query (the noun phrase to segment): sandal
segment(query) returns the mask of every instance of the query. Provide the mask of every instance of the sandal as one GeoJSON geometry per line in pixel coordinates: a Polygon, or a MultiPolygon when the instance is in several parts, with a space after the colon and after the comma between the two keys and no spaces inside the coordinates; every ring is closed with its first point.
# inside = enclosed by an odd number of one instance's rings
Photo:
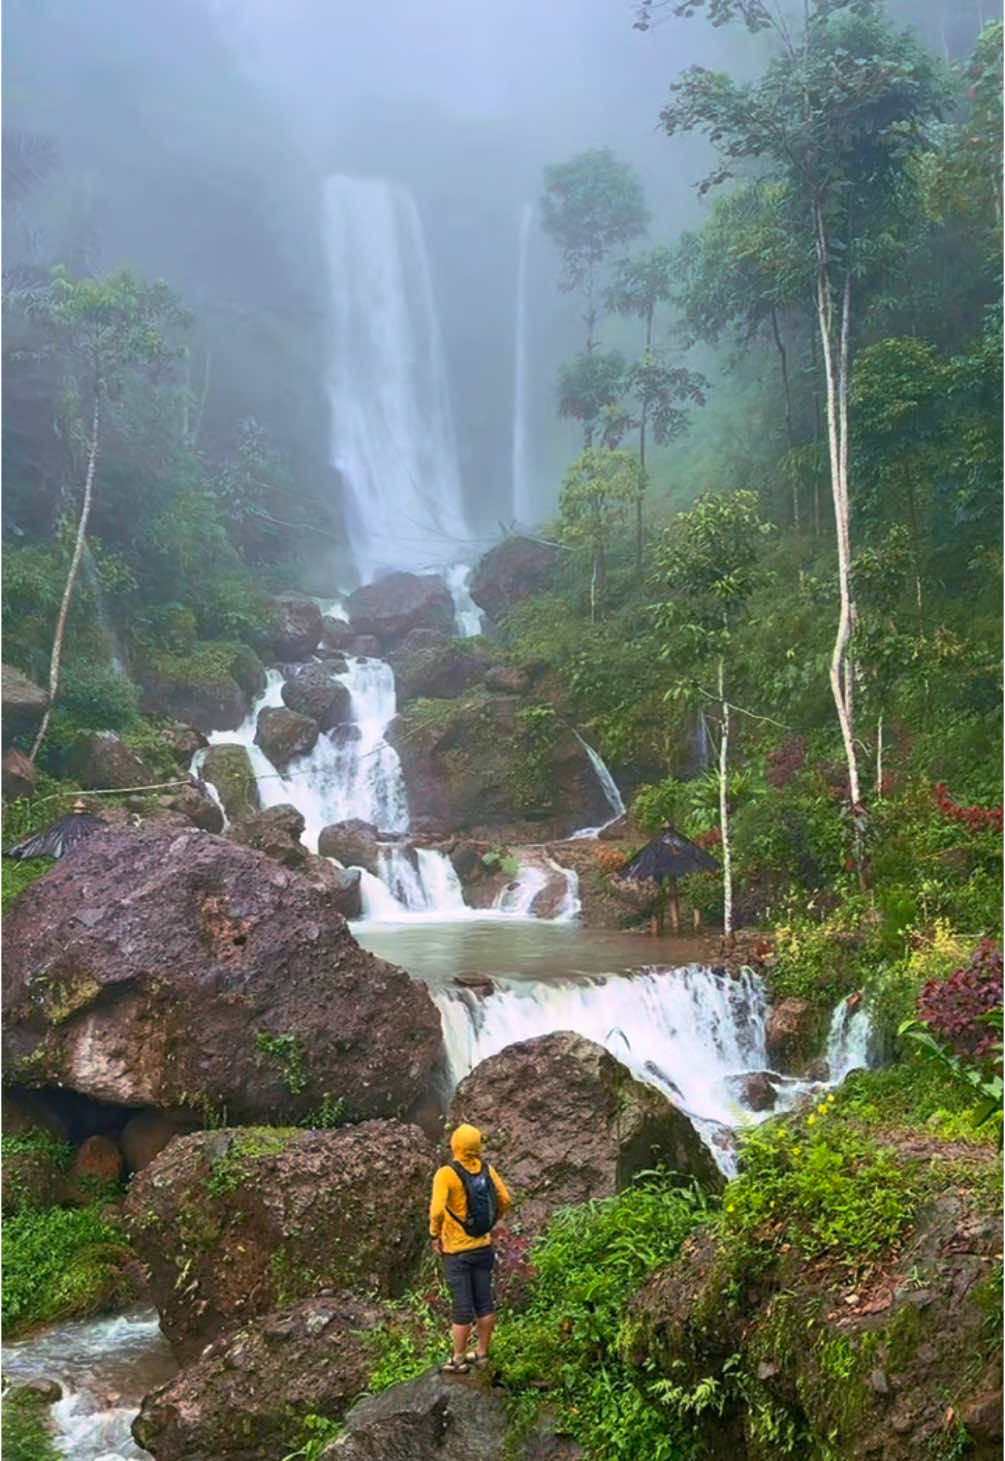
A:
{"type": "Polygon", "coordinates": [[[480,1354],[476,1352],[471,1352],[465,1355],[465,1359],[469,1366],[472,1365],[478,1367],[486,1365],[490,1358],[489,1354],[480,1354]]]}
{"type": "Polygon", "coordinates": [[[445,1374],[467,1374],[471,1369],[466,1357],[457,1357],[449,1360],[440,1367],[440,1373],[445,1374]]]}

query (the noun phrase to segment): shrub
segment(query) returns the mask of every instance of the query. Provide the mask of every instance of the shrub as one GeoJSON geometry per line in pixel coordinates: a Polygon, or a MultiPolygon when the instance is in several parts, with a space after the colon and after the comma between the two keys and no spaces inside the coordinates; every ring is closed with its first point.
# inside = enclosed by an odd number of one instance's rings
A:
{"type": "Polygon", "coordinates": [[[918,1001],[918,1012],[923,1022],[959,1056],[978,1063],[995,1059],[1000,1063],[1000,1045],[996,1053],[995,1034],[984,1017],[1003,1005],[1003,963],[1001,948],[991,940],[983,940],[968,964],[957,968],[947,979],[931,979],[922,988],[918,1001]]]}
{"type": "Polygon", "coordinates": [[[55,1445],[48,1403],[26,1394],[4,1397],[2,1407],[3,1461],[58,1461],[66,1454],[55,1445]]]}
{"type": "Polygon", "coordinates": [[[126,1267],[133,1255],[120,1229],[102,1216],[103,1205],[98,1203],[78,1209],[27,1210],[4,1221],[4,1278],[2,1298],[3,1324],[10,1334],[39,1324],[103,1312],[132,1297],[134,1285],[126,1267]]]}

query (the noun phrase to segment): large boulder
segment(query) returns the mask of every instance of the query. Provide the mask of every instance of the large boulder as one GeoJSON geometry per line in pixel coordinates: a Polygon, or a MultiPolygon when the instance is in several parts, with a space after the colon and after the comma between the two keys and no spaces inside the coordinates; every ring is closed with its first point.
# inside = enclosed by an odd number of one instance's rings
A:
{"type": "Polygon", "coordinates": [[[325,656],[343,654],[349,650],[354,634],[352,627],[347,620],[335,618],[331,616],[324,616],[322,622],[322,633],[321,644],[318,652],[324,652],[325,656]]]}
{"type": "Polygon", "coordinates": [[[780,1001],[771,1011],[766,1026],[766,1049],[774,1067],[780,1070],[794,1070],[802,1068],[812,1056],[821,1033],[821,1018],[819,1009],[808,998],[790,997],[780,1001]]]}
{"type": "Polygon", "coordinates": [[[446,635],[453,633],[455,617],[454,603],[449,591],[439,575],[396,572],[354,591],[346,601],[346,610],[355,635],[374,635],[385,649],[398,645],[410,631],[420,627],[437,630],[446,635]]]}
{"type": "Polygon", "coordinates": [[[565,723],[552,714],[526,716],[519,700],[480,692],[455,700],[445,699],[405,705],[389,727],[388,738],[400,755],[413,823],[419,818],[430,819],[457,831],[496,840],[539,842],[562,838],[580,827],[599,824],[609,815],[607,801],[584,747],[565,723]]]}
{"type": "Polygon", "coordinates": [[[354,818],[322,828],[318,841],[318,851],[323,857],[336,859],[345,868],[358,867],[378,876],[377,829],[363,820],[354,818]]]}
{"type": "Polygon", "coordinates": [[[4,1149],[2,1167],[2,1215],[7,1217],[29,1209],[45,1209],[60,1205],[66,1200],[66,1171],[71,1152],[70,1147],[43,1127],[31,1126],[18,1130],[7,1126],[8,1100],[4,1100],[4,1149]]]}
{"type": "Polygon", "coordinates": [[[127,1121],[119,1137],[119,1145],[127,1168],[132,1172],[141,1171],[163,1150],[174,1137],[191,1132],[199,1124],[191,1114],[178,1111],[162,1111],[152,1108],[138,1112],[127,1121]]]}
{"type": "Polygon", "coordinates": [[[421,698],[446,699],[456,697],[479,683],[485,675],[486,668],[491,662],[486,651],[437,635],[414,642],[423,631],[412,631],[401,648],[388,655],[394,672],[398,702],[421,698]]]}
{"type": "Polygon", "coordinates": [[[5,747],[14,737],[28,735],[36,730],[48,703],[48,693],[16,668],[3,663],[0,667],[0,706],[2,710],[3,742],[5,747]]]}
{"type": "Polygon", "coordinates": [[[524,695],[530,687],[530,677],[524,669],[515,665],[494,664],[487,669],[484,676],[484,683],[489,690],[510,695],[524,695]]]}
{"type": "Polygon", "coordinates": [[[692,1175],[708,1187],[719,1188],[723,1181],[710,1154],[689,1121],[659,1091],[636,1080],[626,1068],[601,1046],[571,1032],[559,1032],[515,1043],[481,1063],[460,1083],[451,1105],[451,1122],[469,1122],[483,1130],[492,1160],[515,1192],[519,1217],[525,1230],[539,1231],[557,1208],[615,1194],[629,1184],[636,1174],[662,1163],[678,1174],[692,1175]]]}
{"type": "Polygon", "coordinates": [[[344,1434],[321,1453],[321,1461],[497,1461],[509,1454],[517,1461],[526,1453],[518,1442],[508,1449],[505,1392],[490,1385],[485,1375],[476,1374],[463,1379],[445,1376],[435,1370],[361,1400],[346,1416],[344,1434]]]}
{"type": "Polygon", "coordinates": [[[266,707],[258,713],[255,741],[275,767],[282,771],[294,757],[311,753],[317,741],[319,733],[318,723],[309,717],[285,708],[266,707]]]}
{"type": "Polygon", "coordinates": [[[5,802],[32,795],[37,779],[37,773],[34,764],[23,751],[13,747],[4,753],[0,767],[2,774],[2,794],[5,802]]]}
{"type": "Polygon", "coordinates": [[[495,621],[501,620],[514,604],[553,587],[559,550],[538,541],[521,537],[510,537],[487,552],[474,568],[469,581],[469,590],[476,603],[495,621]]]}
{"type": "Polygon", "coordinates": [[[304,1120],[331,1098],[342,1099],[347,1119],[403,1114],[425,1107],[439,1089],[444,1057],[440,1018],[424,986],[358,947],[338,909],[336,894],[252,850],[194,830],[164,829],[154,822],[137,829],[113,828],[97,833],[24,892],[6,913],[3,988],[5,1080],[34,1088],[60,1085],[116,1106],[226,1110],[233,1122],[304,1120]]]}
{"type": "Polygon", "coordinates": [[[367,1387],[372,1367],[376,1332],[385,1326],[391,1314],[386,1303],[345,1293],[310,1298],[251,1322],[209,1345],[197,1361],[145,1397],[132,1429],[137,1443],[163,1461],[273,1461],[292,1452],[304,1439],[304,1418],[310,1414],[337,1421],[367,1387]]]}
{"type": "Polygon", "coordinates": [[[112,789],[148,786],[159,779],[147,764],[112,731],[90,732],[78,737],[61,758],[65,772],[86,789],[112,789]]]}
{"type": "Polygon", "coordinates": [[[321,640],[323,629],[322,615],[316,601],[290,592],[269,600],[271,643],[274,659],[278,662],[308,660],[321,640]]]}
{"type": "Polygon", "coordinates": [[[333,1131],[259,1127],[198,1132],[172,1141],[132,1182],[125,1208],[132,1245],[148,1270],[151,1295],[159,1311],[164,1332],[181,1360],[194,1358],[209,1341],[268,1311],[326,1289],[395,1298],[406,1288],[428,1247],[428,1202],[436,1158],[420,1128],[393,1121],[370,1121],[333,1131]]]}
{"type": "Polygon", "coordinates": [[[180,722],[175,722],[160,726],[159,739],[170,751],[180,768],[187,769],[197,751],[208,747],[209,742],[206,736],[198,727],[180,722]]]}
{"type": "Polygon", "coordinates": [[[310,854],[300,841],[305,828],[305,819],[297,808],[289,804],[279,804],[247,816],[232,826],[230,833],[232,839],[246,846],[252,847],[290,868],[303,868],[310,854]]]}
{"type": "Polygon", "coordinates": [[[329,730],[339,723],[348,720],[351,701],[350,691],[343,682],[333,677],[328,664],[311,663],[287,666],[287,676],[281,691],[283,702],[289,709],[315,721],[322,732],[329,730]]]}
{"type": "Polygon", "coordinates": [[[236,729],[246,718],[251,697],[241,687],[234,673],[235,656],[231,645],[211,654],[154,656],[142,669],[141,709],[147,714],[167,716],[206,732],[216,729],[236,729]]]}
{"type": "Polygon", "coordinates": [[[164,810],[180,814],[193,826],[208,832],[220,833],[224,826],[224,814],[220,806],[211,796],[202,782],[177,788],[161,797],[158,802],[164,810]]]}
{"type": "Polygon", "coordinates": [[[261,805],[255,776],[247,749],[239,744],[223,743],[213,745],[207,750],[201,770],[201,776],[215,787],[230,822],[236,822],[258,810],[261,805]]]}

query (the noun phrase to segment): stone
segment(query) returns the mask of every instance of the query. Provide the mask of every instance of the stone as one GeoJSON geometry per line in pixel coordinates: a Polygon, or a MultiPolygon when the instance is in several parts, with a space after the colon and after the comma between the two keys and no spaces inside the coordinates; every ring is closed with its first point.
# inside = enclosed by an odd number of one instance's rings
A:
{"type": "Polygon", "coordinates": [[[268,603],[273,657],[278,662],[308,660],[321,640],[323,628],[321,611],[314,600],[288,592],[270,599],[268,603]]]}
{"type": "Polygon", "coordinates": [[[149,1109],[139,1112],[130,1118],[121,1132],[119,1143],[126,1166],[133,1173],[141,1171],[161,1152],[174,1137],[191,1132],[198,1124],[198,1120],[189,1113],[149,1109]]]}
{"type": "Polygon", "coordinates": [[[146,786],[164,778],[158,777],[136,752],[130,749],[113,731],[101,731],[83,734],[62,754],[61,761],[64,772],[86,789],[117,789],[146,786]]]}
{"type": "Polygon", "coordinates": [[[69,1173],[68,1186],[72,1199],[82,1205],[92,1202],[101,1189],[115,1185],[121,1180],[124,1170],[124,1158],[119,1144],[109,1136],[95,1134],[87,1138],[77,1150],[69,1173]]]}
{"type": "Polygon", "coordinates": [[[192,825],[202,830],[217,834],[223,831],[224,815],[221,808],[205,789],[205,782],[182,787],[160,798],[160,804],[164,809],[181,815],[192,825]]]}
{"type": "Polygon", "coordinates": [[[232,826],[230,835],[234,841],[257,849],[276,861],[290,868],[301,868],[306,864],[309,853],[300,840],[305,828],[304,817],[297,808],[288,804],[280,804],[247,816],[232,826]]]}
{"type": "Polygon", "coordinates": [[[455,610],[452,596],[439,575],[395,572],[353,591],[344,604],[353,630],[356,635],[373,635],[385,649],[399,645],[409,632],[417,628],[429,628],[451,636],[455,626],[455,610]]]}
{"type": "Polygon", "coordinates": [[[445,1376],[434,1370],[359,1401],[346,1415],[344,1435],[323,1450],[320,1461],[435,1461],[499,1461],[505,1453],[507,1422],[503,1394],[489,1385],[487,1376],[480,1374],[458,1377],[445,1376]]]}
{"type": "Polygon", "coordinates": [[[149,1287],[166,1336],[181,1361],[193,1359],[206,1344],[257,1316],[325,1289],[393,1299],[404,1291],[428,1249],[428,1204],[435,1159],[427,1139],[417,1127],[394,1121],[368,1121],[336,1130],[256,1127],[198,1132],[172,1141],[131,1183],[125,1211],[130,1240],[149,1273],[149,1287]],[[178,1285],[177,1274],[184,1267],[186,1284],[178,1285]]]}
{"type": "Polygon", "coordinates": [[[5,1390],[5,1399],[15,1399],[22,1397],[40,1404],[53,1404],[62,1399],[63,1389],[60,1383],[54,1379],[38,1378],[14,1383],[5,1390]]]}
{"type": "Polygon", "coordinates": [[[190,829],[163,828],[154,820],[137,828],[113,827],[96,833],[21,895],[6,913],[3,973],[3,1057],[6,1082],[36,1088],[60,1086],[118,1107],[227,1111],[232,1122],[299,1121],[320,1110],[326,1095],[344,1100],[347,1120],[409,1114],[441,1090],[445,1058],[440,1017],[424,985],[361,949],[349,932],[334,892],[246,847],[190,829]]]}
{"type": "Polygon", "coordinates": [[[237,729],[247,717],[249,700],[231,671],[218,668],[197,670],[187,668],[173,657],[154,659],[142,671],[141,708],[145,714],[171,717],[178,721],[195,726],[202,731],[237,729]]]}
{"type": "Polygon", "coordinates": [[[748,1110],[758,1112],[773,1110],[777,1103],[777,1076],[773,1080],[771,1072],[758,1071],[745,1073],[729,1079],[730,1087],[737,1097],[748,1110]]]}
{"type": "Polygon", "coordinates": [[[778,1069],[791,1069],[808,1059],[819,1033],[819,1014],[812,1002],[805,998],[792,997],[781,1000],[770,1012],[766,1029],[766,1046],[769,1057],[778,1069]]]}
{"type": "Polygon", "coordinates": [[[354,633],[352,627],[347,620],[337,619],[331,616],[324,616],[322,620],[322,632],[320,650],[343,654],[349,649],[354,633]]]}
{"type": "Polygon", "coordinates": [[[489,667],[484,674],[484,683],[491,691],[514,695],[524,695],[529,688],[530,680],[526,671],[517,666],[496,664],[489,667]]]}
{"type": "Polygon", "coordinates": [[[2,774],[2,794],[6,802],[33,795],[37,774],[34,764],[24,752],[16,748],[12,748],[4,753],[0,767],[2,774]]]}
{"type": "Polygon", "coordinates": [[[304,1416],[315,1415],[338,1421],[367,1387],[373,1362],[375,1332],[385,1327],[394,1317],[385,1303],[344,1293],[310,1298],[254,1320],[210,1345],[197,1360],[144,1398],[132,1430],[135,1441],[162,1461],[224,1461],[237,1456],[243,1461],[273,1461],[290,1453],[300,1443],[304,1416]]]}
{"type": "Polygon", "coordinates": [[[430,634],[430,631],[413,630],[399,650],[391,651],[388,657],[394,671],[398,703],[420,698],[454,698],[482,681],[489,658],[485,651],[432,633],[432,643],[414,643],[417,636],[430,634]]]}
{"type": "Polygon", "coordinates": [[[318,850],[320,855],[337,860],[344,868],[358,867],[378,876],[377,829],[363,820],[354,818],[327,826],[319,833],[318,850]]]}
{"type": "Polygon", "coordinates": [[[375,657],[380,657],[382,652],[381,641],[374,635],[355,635],[350,644],[350,651],[353,655],[364,658],[375,657]]]}
{"type": "Polygon", "coordinates": [[[984,1391],[967,1402],[962,1411],[961,1419],[971,1440],[996,1449],[1000,1452],[1003,1439],[1003,1393],[1000,1385],[984,1391]]]}
{"type": "Polygon", "coordinates": [[[48,693],[15,667],[2,663],[0,670],[0,716],[3,730],[3,743],[5,747],[16,737],[35,734],[49,701],[48,693]]]}
{"type": "MultiPolygon", "coordinates": [[[[0,1172],[2,1187],[2,1213],[5,1218],[25,1210],[51,1208],[64,1204],[67,1194],[64,1156],[68,1155],[68,1150],[57,1145],[51,1132],[41,1127],[22,1128],[25,1134],[30,1133],[37,1139],[30,1144],[6,1144],[0,1172]]],[[[14,1134],[7,1121],[8,1101],[4,1096],[4,1137],[14,1134]]]]}
{"type": "Polygon", "coordinates": [[[518,602],[553,588],[558,560],[558,549],[524,537],[512,536],[495,546],[479,560],[469,579],[469,590],[473,599],[493,620],[498,621],[518,602]]]}
{"type": "Polygon", "coordinates": [[[450,1123],[469,1122],[482,1130],[489,1154],[513,1192],[522,1232],[540,1232],[557,1208],[615,1194],[629,1184],[636,1173],[663,1163],[682,1176],[692,1175],[709,1188],[720,1189],[724,1182],[707,1150],[691,1124],[659,1091],[634,1079],[628,1069],[601,1046],[570,1032],[560,1032],[515,1043],[481,1063],[460,1083],[450,1107],[450,1123]]]}
{"type": "Polygon", "coordinates": [[[310,662],[305,664],[286,667],[287,678],[282,686],[281,693],[284,704],[290,709],[315,721],[322,732],[332,729],[337,724],[349,720],[351,700],[349,689],[342,681],[333,678],[329,663],[310,662]]]}
{"type": "Polygon", "coordinates": [[[265,667],[257,655],[246,644],[235,645],[231,668],[231,673],[246,697],[249,704],[253,702],[263,694],[267,685],[267,676],[265,667]]]}
{"type": "Polygon", "coordinates": [[[319,729],[316,721],[289,709],[266,707],[258,713],[255,742],[279,771],[284,770],[291,760],[312,751],[318,739],[319,729]]]}
{"type": "Polygon", "coordinates": [[[206,753],[201,770],[202,777],[216,788],[229,821],[236,822],[258,810],[260,801],[256,780],[247,749],[240,744],[220,743],[211,746],[206,753]]]}
{"type": "Polygon", "coordinates": [[[181,769],[187,769],[197,750],[208,748],[209,742],[205,734],[196,726],[178,722],[161,728],[160,740],[168,746],[181,769]]]}

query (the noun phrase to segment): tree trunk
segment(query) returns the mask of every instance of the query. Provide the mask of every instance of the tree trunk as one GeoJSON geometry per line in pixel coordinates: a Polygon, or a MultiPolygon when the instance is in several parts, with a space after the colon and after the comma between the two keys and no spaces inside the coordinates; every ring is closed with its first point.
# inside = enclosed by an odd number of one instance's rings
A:
{"type": "Polygon", "coordinates": [[[825,372],[828,440],[832,494],[837,539],[840,615],[830,665],[830,682],[843,740],[849,779],[849,796],[853,808],[861,804],[854,734],[849,647],[855,613],[851,579],[850,501],[848,491],[848,360],[851,290],[850,267],[846,266],[836,353],[830,269],[824,222],[819,204],[814,210],[818,270],[817,287],[817,309],[825,372]]]}
{"type": "Polygon", "coordinates": [[[883,764],[883,738],[884,720],[882,712],[878,715],[876,737],[876,776],[875,789],[877,797],[882,796],[883,764]]]}
{"type": "Polygon", "coordinates": [[[640,453],[641,487],[636,503],[636,571],[638,584],[641,590],[643,582],[643,495],[646,479],[646,458],[645,454],[647,415],[647,401],[643,400],[640,416],[640,453]]]}
{"type": "Polygon", "coordinates": [[[907,487],[909,516],[913,550],[915,586],[915,594],[920,637],[925,638],[925,608],[922,569],[922,559],[919,522],[913,482],[909,475],[907,487]]]}
{"type": "Polygon", "coordinates": [[[730,721],[729,706],[725,696],[724,669],[724,657],[720,654],[718,668],[718,687],[721,710],[721,728],[719,766],[719,803],[722,844],[723,890],[723,923],[725,936],[730,939],[733,933],[731,848],[729,831],[727,798],[728,786],[728,756],[730,721]]]}
{"type": "MultiPolygon", "coordinates": [[[[787,363],[787,353],[779,329],[776,309],[771,307],[771,321],[774,338],[779,358],[783,389],[786,435],[788,445],[790,452],[795,446],[791,395],[787,363]]],[[[793,514],[793,527],[798,532],[800,524],[798,489],[798,479],[794,477],[792,492],[793,514]]]]}
{"type": "Polygon", "coordinates": [[[34,762],[45,737],[58,690],[63,641],[74,589],[86,541],[86,532],[93,499],[93,490],[99,442],[99,398],[96,390],[93,412],[91,437],[83,500],[73,552],[64,589],[55,631],[50,662],[49,685],[49,702],[30,753],[30,760],[34,762]]]}

